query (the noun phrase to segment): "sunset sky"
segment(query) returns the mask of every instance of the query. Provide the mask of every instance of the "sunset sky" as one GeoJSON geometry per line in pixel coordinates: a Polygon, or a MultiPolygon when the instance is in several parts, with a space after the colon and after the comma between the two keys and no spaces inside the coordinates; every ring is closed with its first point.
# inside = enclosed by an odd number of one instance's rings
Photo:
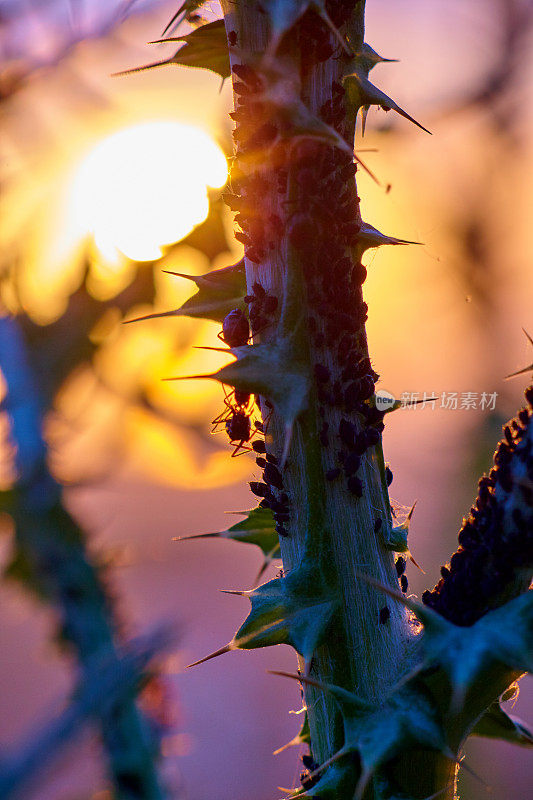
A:
{"type": "MultiPolygon", "coordinates": [[[[439,567],[454,549],[457,530],[474,497],[476,476],[485,469],[504,420],[520,406],[525,380],[504,381],[504,376],[532,361],[523,327],[533,334],[531,261],[532,87],[527,57],[501,113],[506,125],[484,107],[462,103],[484,80],[501,48],[499,3],[474,0],[367,0],[367,39],[381,54],[401,61],[375,68],[375,82],[432,131],[432,137],[379,110],[370,112],[363,147],[378,150],[361,155],[378,177],[380,186],[361,172],[358,182],[364,218],[386,233],[421,242],[421,246],[388,248],[366,253],[369,348],[383,388],[393,393],[498,393],[495,412],[416,409],[394,413],[385,431],[384,449],[394,473],[392,496],[403,507],[418,501],[412,527],[412,552],[427,574],[410,570],[410,586],[417,594],[437,580],[439,567]]],[[[209,422],[222,410],[222,388],[211,382],[163,382],[162,378],[212,371],[223,363],[219,354],[197,348],[219,346],[217,324],[171,317],[127,326],[122,322],[155,310],[140,303],[124,314],[105,311],[93,333],[101,345],[92,362],[78,367],[63,386],[48,424],[57,474],[85,484],[68,492],[68,504],[89,530],[94,547],[119,555],[115,583],[129,624],[136,631],[163,617],[183,626],[183,649],[167,666],[180,722],[168,745],[168,767],[190,800],[271,800],[297,779],[293,752],[273,759],[271,752],[297,733],[298,690],[265,674],[265,668],[294,668],[290,652],[236,653],[183,674],[182,665],[227,642],[240,622],[246,603],[219,593],[219,588],[247,588],[259,566],[258,554],[226,542],[175,543],[173,537],[227,528],[229,512],[249,508],[254,503],[245,481],[257,479],[249,457],[230,459],[222,438],[212,440],[209,422]],[[137,401],[142,390],[157,414],[137,401]]],[[[192,291],[189,283],[163,273],[163,269],[197,275],[239,260],[243,247],[236,241],[210,265],[207,256],[187,246],[164,251],[207,217],[209,192],[224,185],[230,141],[230,87],[213,74],[172,66],[115,78],[113,73],[172,55],[175,45],[147,45],[160,36],[177,3],[138,1],[127,21],[113,27],[111,2],[50,0],[21,15],[17,0],[1,2],[0,53],[9,81],[28,75],[0,110],[1,249],[3,269],[14,273],[1,298],[5,307],[44,325],[61,318],[89,260],[87,288],[93,298],[110,300],[131,283],[138,269],[155,270],[157,312],[178,307],[192,291]]],[[[11,586],[2,585],[0,638],[4,648],[1,745],[19,741],[36,720],[43,720],[70,686],[69,671],[50,644],[51,613],[11,586]]],[[[96,743],[88,735],[49,773],[27,800],[104,800],[96,743]]],[[[479,740],[468,749],[474,771],[483,763],[498,800],[524,798],[533,775],[531,754],[479,740]]],[[[532,678],[524,679],[516,714],[533,717],[532,678]]],[[[463,800],[482,800],[486,789],[465,773],[463,800]]],[[[222,220],[231,239],[232,220],[228,211],[222,220]]],[[[9,553],[8,524],[3,549],[9,553]]]]}

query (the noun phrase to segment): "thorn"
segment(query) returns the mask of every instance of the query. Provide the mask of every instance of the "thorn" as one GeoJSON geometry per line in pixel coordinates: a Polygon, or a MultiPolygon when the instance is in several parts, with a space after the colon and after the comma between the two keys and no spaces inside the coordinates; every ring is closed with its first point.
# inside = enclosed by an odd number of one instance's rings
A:
{"type": "Polygon", "coordinates": [[[456,753],[455,755],[449,746],[444,746],[441,751],[444,756],[455,763],[458,763],[456,753]]]}
{"type": "Polygon", "coordinates": [[[361,103],[366,105],[371,104],[378,105],[386,111],[393,110],[400,115],[407,119],[430,135],[432,133],[406,112],[393,100],[389,97],[366,77],[356,72],[345,77],[345,81],[351,79],[357,83],[359,88],[359,96],[361,103]]]}
{"type": "Polygon", "coordinates": [[[361,107],[362,130],[362,138],[365,135],[366,123],[369,110],[369,106],[367,105],[361,107]]]}
{"type": "Polygon", "coordinates": [[[237,649],[231,642],[223,647],[216,651],[186,666],[187,669],[196,666],[230,651],[237,649]]]}
{"type": "MultiPolygon", "coordinates": [[[[505,380],[509,379],[513,377],[521,375],[531,371],[533,372],[533,362],[532,364],[520,370],[509,375],[505,376],[505,380]]],[[[533,339],[526,330],[522,326],[522,329],[527,338],[529,342],[533,345],[533,339]]]]}
{"type": "Polygon", "coordinates": [[[207,538],[215,538],[221,536],[221,532],[214,532],[212,533],[207,533],[184,536],[173,537],[171,541],[183,541],[196,539],[207,538]]]}
{"type": "Polygon", "coordinates": [[[466,692],[466,686],[462,685],[458,685],[454,684],[453,687],[452,696],[449,710],[452,716],[456,717],[462,709],[464,703],[466,692]]]}
{"type": "MultiPolygon", "coordinates": [[[[354,157],[357,162],[379,187],[382,185],[378,178],[375,175],[360,158],[356,155],[354,150],[354,157]]],[[[364,130],[363,133],[364,136],[364,130]]]]}
{"type": "Polygon", "coordinates": [[[160,38],[160,39],[148,41],[147,44],[154,44],[172,42],[187,42],[186,36],[174,36],[172,37],[160,38]]]}
{"type": "Polygon", "coordinates": [[[417,562],[412,555],[410,551],[408,551],[408,555],[409,559],[422,573],[422,574],[426,574],[425,571],[417,562]]]}
{"type": "Polygon", "coordinates": [[[286,464],[292,439],[292,434],[293,426],[292,422],[288,422],[285,426],[285,437],[283,449],[280,461],[280,469],[283,470],[286,464]]]}
{"type": "Polygon", "coordinates": [[[345,39],[342,35],[338,29],[334,24],[325,8],[320,9],[319,14],[322,19],[337,39],[347,55],[353,58],[354,54],[345,39]]]}
{"type": "Polygon", "coordinates": [[[256,585],[258,584],[261,578],[265,572],[272,562],[272,558],[265,558],[262,565],[259,570],[255,578],[254,583],[256,585]]]}
{"type": "Polygon", "coordinates": [[[137,73],[143,71],[158,67],[166,66],[172,63],[172,59],[167,59],[160,61],[154,62],[144,65],[113,73],[112,72],[110,77],[121,77],[137,73]]]}
{"type": "MultiPolygon", "coordinates": [[[[395,103],[392,107],[394,111],[409,121],[410,121],[425,132],[432,136],[432,132],[426,128],[414,118],[404,111],[401,107],[396,104],[395,103]]],[[[386,112],[389,109],[385,106],[382,106],[386,112]]]]}
{"type": "Polygon", "coordinates": [[[424,662],[420,662],[397,682],[390,691],[391,695],[397,691],[405,685],[419,674],[426,668],[427,664],[424,662]]]}
{"type": "Polygon", "coordinates": [[[243,590],[229,590],[219,589],[220,592],[225,593],[230,595],[247,596],[249,593],[249,591],[243,590]]]}
{"type": "Polygon", "coordinates": [[[350,752],[350,749],[345,746],[331,757],[324,762],[320,765],[306,777],[310,780],[316,777],[328,767],[332,764],[339,760],[350,752]]]}
{"type": "Polygon", "coordinates": [[[167,378],[163,378],[160,380],[167,381],[180,380],[184,380],[203,379],[214,378],[214,374],[195,374],[197,375],[183,376],[171,377],[167,378]]]}
{"type": "Polygon", "coordinates": [[[364,770],[357,784],[354,796],[354,800],[362,800],[368,785],[374,774],[374,768],[364,770]]]}
{"type": "Polygon", "coordinates": [[[186,274],[173,271],[165,269],[163,269],[162,272],[170,275],[183,278],[189,280],[193,282],[196,282],[196,277],[198,276],[193,276],[186,274]]]}
{"type": "MultiPolygon", "coordinates": [[[[273,750],[273,755],[277,755],[284,751],[290,747],[295,746],[301,742],[298,734],[291,740],[287,743],[274,751],[273,750]]],[[[289,791],[291,790],[286,790],[282,787],[276,787],[282,791],[289,791]]]]}
{"type": "Polygon", "coordinates": [[[177,315],[177,310],[172,310],[170,311],[153,313],[143,316],[136,318],[125,320],[121,324],[128,324],[136,322],[159,318],[177,315]]]}
{"type": "Polygon", "coordinates": [[[407,522],[409,522],[410,521],[414,511],[416,505],[418,501],[416,500],[415,500],[407,516],[407,522]]]}
{"type": "Polygon", "coordinates": [[[443,617],[432,609],[424,605],[405,596],[401,592],[392,589],[366,574],[356,570],[355,572],[356,576],[375,588],[401,603],[411,610],[425,626],[430,623],[437,627],[442,628],[452,624],[443,617]]]}
{"type": "Polygon", "coordinates": [[[423,799],[426,800],[435,800],[447,791],[449,788],[454,787],[456,781],[452,780],[451,780],[441,789],[429,796],[423,799]]]}
{"type": "MultiPolygon", "coordinates": [[[[406,520],[403,524],[407,526],[407,530],[416,505],[418,501],[416,499],[408,513],[406,520]]],[[[409,560],[423,573],[421,574],[426,574],[422,568],[416,561],[408,549],[407,553],[409,560]]]]}
{"type": "Polygon", "coordinates": [[[506,376],[505,377],[504,379],[507,380],[520,375],[528,372],[533,371],[533,362],[531,365],[513,373],[506,376]]]}
{"type": "Polygon", "coordinates": [[[476,779],[484,786],[487,791],[492,791],[491,785],[486,782],[483,778],[464,762],[464,755],[462,759],[453,758],[458,766],[466,771],[476,779]]]}
{"type": "Polygon", "coordinates": [[[174,24],[185,9],[186,3],[183,3],[178,10],[173,16],[163,31],[162,36],[164,36],[167,32],[174,24]]]}
{"type": "Polygon", "coordinates": [[[198,349],[202,350],[218,352],[223,353],[232,353],[232,352],[231,348],[223,348],[207,346],[193,346],[193,349],[198,349]]]}
{"type": "Polygon", "coordinates": [[[271,670],[266,670],[267,674],[269,674],[282,677],[286,677],[293,680],[313,686],[320,689],[325,692],[329,692],[329,687],[326,685],[316,680],[309,677],[298,674],[290,673],[285,671],[271,670]]]}

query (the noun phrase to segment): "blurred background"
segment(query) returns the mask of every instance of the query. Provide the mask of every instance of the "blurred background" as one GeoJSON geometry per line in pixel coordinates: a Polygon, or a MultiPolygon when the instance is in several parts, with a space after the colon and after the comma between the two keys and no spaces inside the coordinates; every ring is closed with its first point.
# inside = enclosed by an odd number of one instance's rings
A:
{"type": "MultiPolygon", "coordinates": [[[[295,669],[289,648],[233,653],[186,672],[183,666],[229,641],[246,611],[247,601],[219,593],[220,588],[250,588],[261,562],[259,552],[227,541],[174,542],[173,537],[225,529],[236,520],[225,515],[255,505],[245,482],[254,478],[254,461],[247,456],[231,459],[223,436],[211,436],[209,423],[222,409],[223,390],[210,382],[164,382],[161,378],[207,372],[221,365],[221,355],[193,347],[218,344],[216,323],[172,317],[123,326],[124,320],[177,307],[191,294],[191,284],[163,270],[197,275],[238,261],[243,251],[232,235],[232,218],[220,201],[230,147],[231,88],[210,72],[171,65],[114,78],[113,73],[171,58],[177,46],[145,44],[159,37],[179,3],[154,0],[4,0],[0,2],[0,299],[3,313],[16,314],[42,396],[50,471],[65,488],[66,505],[88,535],[89,547],[105,564],[124,629],[132,635],[163,619],[180,624],[180,648],[163,664],[165,700],[169,712],[163,742],[165,773],[177,796],[194,800],[271,800],[298,783],[297,748],[271,755],[298,732],[299,693],[294,685],[265,674],[265,669],[295,669]]],[[[434,133],[431,138],[398,117],[372,110],[361,147],[376,149],[363,156],[381,183],[360,172],[359,185],[364,218],[385,233],[424,243],[417,247],[387,248],[366,254],[369,347],[383,389],[415,399],[436,395],[438,402],[393,413],[384,435],[385,454],[395,475],[390,495],[402,507],[418,502],[411,529],[411,550],[427,574],[408,568],[410,589],[418,595],[437,581],[440,569],[456,546],[456,533],[475,496],[477,478],[488,466],[503,423],[520,405],[529,374],[506,381],[505,376],[531,363],[533,351],[521,327],[533,334],[532,215],[532,58],[533,4],[528,0],[370,0],[367,4],[367,40],[381,54],[401,62],[375,68],[375,82],[434,133]],[[457,393],[457,408],[441,408],[443,396],[457,393]]],[[[6,512],[1,515],[0,557],[8,575],[0,588],[1,645],[0,748],[15,746],[65,702],[72,685],[72,663],[51,643],[56,622],[50,608],[34,600],[13,571],[13,524],[6,512]]],[[[23,794],[30,800],[105,800],[109,797],[97,737],[88,729],[23,794]]],[[[478,738],[467,746],[467,761],[500,800],[529,798],[533,761],[530,751],[478,738]]],[[[523,679],[513,714],[533,720],[533,678],[523,679]]],[[[4,420],[1,480],[5,491],[13,484],[13,455],[4,420]]],[[[485,799],[488,787],[463,770],[460,796],[467,800],[485,799]]],[[[208,2],[204,19],[215,19],[220,8],[208,2]]]]}

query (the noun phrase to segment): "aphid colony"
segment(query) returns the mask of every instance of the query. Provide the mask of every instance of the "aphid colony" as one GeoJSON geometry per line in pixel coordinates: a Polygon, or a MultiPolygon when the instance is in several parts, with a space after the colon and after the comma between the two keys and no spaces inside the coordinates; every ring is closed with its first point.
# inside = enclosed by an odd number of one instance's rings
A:
{"type": "MultiPolygon", "coordinates": [[[[236,156],[231,175],[231,188],[225,198],[241,230],[235,236],[245,247],[246,260],[258,265],[273,258],[285,236],[301,263],[307,288],[301,304],[306,311],[318,414],[318,438],[323,451],[324,478],[343,488],[355,501],[362,497],[365,488],[360,470],[381,441],[384,414],[373,404],[377,376],[369,359],[365,328],[368,308],[362,297],[362,286],[367,276],[366,267],[354,255],[360,231],[359,202],[353,181],[358,167],[347,152],[318,140],[304,137],[287,144],[287,121],[277,116],[265,100],[265,80],[251,65],[232,65],[236,106],[233,113],[236,156]],[[270,162],[269,171],[262,167],[270,162]]],[[[238,453],[249,443],[258,454],[257,462],[263,471],[263,480],[249,483],[261,506],[273,509],[279,535],[288,535],[289,503],[280,466],[250,420],[252,405],[240,404],[238,392],[227,398],[226,428],[238,453]]],[[[319,117],[348,141],[353,137],[345,106],[345,89],[339,82],[333,82],[329,100],[320,108],[319,117]]],[[[246,298],[253,334],[271,326],[277,303],[257,281],[246,298]]],[[[332,46],[317,15],[305,15],[301,28],[309,40],[307,49],[315,63],[330,57],[332,46]]],[[[245,315],[234,310],[225,321],[221,338],[232,347],[244,344],[250,333],[245,315]]],[[[396,566],[402,592],[407,592],[408,584],[400,558],[396,566]]],[[[349,5],[328,3],[342,17],[349,5]]],[[[390,616],[386,607],[381,610],[379,622],[386,625],[390,616]]],[[[384,478],[388,486],[393,478],[388,467],[384,478]]]]}
{"type": "MultiPolygon", "coordinates": [[[[250,482],[250,487],[253,493],[260,498],[260,507],[272,509],[275,521],[277,533],[281,536],[287,536],[285,525],[289,519],[288,496],[284,490],[278,459],[267,451],[265,435],[269,419],[268,415],[264,426],[258,417],[260,410],[258,401],[251,394],[234,388],[230,393],[226,392],[224,401],[225,409],[213,422],[213,433],[223,424],[230,443],[234,447],[233,456],[248,451],[253,451],[257,454],[256,463],[263,471],[263,482],[250,482]]],[[[270,324],[270,319],[278,304],[277,298],[267,293],[257,281],[252,287],[252,293],[245,297],[253,330],[256,334],[270,324]]],[[[224,319],[219,338],[231,348],[247,346],[251,337],[250,324],[246,315],[241,309],[233,309],[224,319]]]]}
{"type": "MultiPolygon", "coordinates": [[[[324,450],[324,474],[329,483],[342,479],[347,492],[355,499],[362,497],[364,487],[359,472],[369,450],[380,444],[384,417],[372,401],[378,377],[369,360],[364,324],[369,310],[362,297],[362,286],[368,271],[353,255],[360,230],[358,202],[353,179],[358,168],[349,154],[337,147],[307,137],[288,144],[286,138],[287,120],[277,116],[264,100],[264,77],[249,65],[232,65],[236,109],[231,115],[236,125],[233,135],[237,151],[231,175],[231,190],[225,197],[241,230],[235,237],[244,245],[247,260],[259,265],[275,251],[285,235],[305,269],[307,317],[319,414],[319,440],[324,450]],[[262,168],[267,149],[272,166],[268,172],[262,168]],[[289,172],[293,182],[289,201],[289,172]]],[[[224,422],[238,453],[257,432],[248,419],[251,406],[238,404],[236,395],[228,400],[224,422]]],[[[278,300],[269,295],[257,281],[246,299],[254,334],[269,326],[269,316],[275,312],[278,300]]],[[[345,106],[345,89],[334,81],[330,98],[320,110],[320,117],[348,141],[350,137],[345,106]]],[[[288,515],[284,494],[266,474],[264,483],[251,483],[251,487],[264,504],[278,511],[280,532],[283,536],[288,515]]],[[[221,335],[230,346],[242,345],[250,332],[235,310],[221,335]],[[239,345],[229,338],[236,329],[239,345]]],[[[318,30],[309,34],[313,52],[320,49],[320,26],[311,14],[307,23],[318,30]]],[[[341,2],[335,5],[342,18],[346,10],[341,2]]],[[[328,54],[315,52],[315,59],[329,58],[328,54]]]]}
{"type": "Polygon", "coordinates": [[[471,625],[491,608],[496,598],[503,594],[515,575],[533,562],[533,458],[529,455],[531,438],[533,434],[533,387],[524,392],[527,404],[504,430],[504,438],[499,443],[494,456],[494,466],[487,475],[481,478],[478,485],[478,497],[459,533],[459,549],[452,555],[449,565],[441,567],[441,579],[431,592],[427,590],[422,596],[422,601],[456,624],[466,626],[471,625]],[[520,497],[520,505],[514,500],[512,515],[504,516],[505,504],[502,498],[514,492],[520,497]]]}
{"type": "MultiPolygon", "coordinates": [[[[213,432],[217,432],[219,426],[223,425],[228,436],[230,443],[234,448],[233,456],[252,450],[251,441],[259,434],[264,434],[263,424],[258,417],[260,410],[258,402],[254,402],[254,397],[249,393],[236,388],[225,394],[224,411],[212,421],[213,432]]],[[[230,311],[223,320],[222,329],[218,336],[231,349],[248,345],[252,335],[258,333],[269,324],[269,319],[278,306],[277,298],[268,294],[257,281],[252,288],[252,293],[244,298],[249,307],[249,314],[252,325],[252,332],[246,314],[239,307],[230,311]]]]}

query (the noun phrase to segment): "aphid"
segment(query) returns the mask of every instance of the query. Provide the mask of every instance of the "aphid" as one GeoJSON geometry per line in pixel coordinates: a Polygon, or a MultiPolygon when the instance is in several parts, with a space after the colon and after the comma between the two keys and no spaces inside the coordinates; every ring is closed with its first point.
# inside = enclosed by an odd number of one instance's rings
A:
{"type": "Polygon", "coordinates": [[[352,274],[352,280],[354,284],[358,285],[362,285],[366,279],[367,275],[367,271],[365,267],[360,262],[353,267],[352,274]]]}
{"type": "Polygon", "coordinates": [[[264,469],[264,476],[265,482],[274,487],[280,490],[283,489],[283,482],[281,474],[277,467],[273,464],[267,463],[264,469]]]}
{"type": "Polygon", "coordinates": [[[247,257],[251,258],[248,251],[252,249],[252,242],[250,238],[243,232],[238,231],[234,233],[234,238],[238,241],[242,243],[247,249],[247,257]]]}
{"type": "Polygon", "coordinates": [[[251,66],[243,64],[238,65],[233,65],[232,72],[241,80],[255,89],[261,89],[261,81],[255,70],[251,66]]]}
{"type": "Polygon", "coordinates": [[[363,486],[362,482],[359,478],[355,476],[351,476],[347,482],[347,486],[350,492],[355,496],[359,498],[363,496],[363,486]]]}
{"type": "Polygon", "coordinates": [[[371,375],[365,375],[361,380],[359,390],[361,400],[366,400],[373,396],[375,390],[374,381],[371,375]]]}
{"type": "Polygon", "coordinates": [[[228,32],[228,36],[227,37],[229,46],[232,47],[236,46],[237,42],[237,35],[236,31],[233,31],[233,30],[228,32]]]}
{"type": "Polygon", "coordinates": [[[379,620],[380,624],[384,624],[387,623],[390,617],[390,612],[389,608],[386,606],[382,608],[381,608],[379,612],[379,620]]]}
{"type": "Polygon", "coordinates": [[[250,86],[240,81],[233,82],[233,90],[236,95],[241,96],[246,96],[250,95],[253,91],[250,86]]]}
{"type": "Polygon", "coordinates": [[[340,340],[338,346],[338,359],[341,364],[345,363],[349,355],[350,351],[352,347],[352,343],[350,335],[345,333],[340,340]]]}
{"type": "Polygon", "coordinates": [[[316,241],[320,238],[320,233],[317,229],[317,221],[301,213],[294,215],[289,225],[289,231],[288,233],[290,244],[304,256],[312,257],[316,249],[316,241]]]}
{"type": "Polygon", "coordinates": [[[317,769],[318,765],[314,760],[311,755],[303,754],[302,757],[301,756],[303,764],[308,770],[313,771],[317,769]]]}
{"type": "Polygon", "coordinates": [[[232,348],[246,345],[250,336],[250,329],[248,319],[242,310],[238,309],[234,309],[226,315],[223,321],[222,330],[217,336],[226,344],[232,348]]]}
{"type": "Polygon", "coordinates": [[[344,392],[344,403],[348,410],[354,410],[358,403],[360,398],[359,389],[358,383],[354,382],[350,382],[347,386],[344,392]]]}
{"type": "Polygon", "coordinates": [[[364,436],[366,443],[368,447],[375,446],[380,440],[380,435],[376,428],[370,427],[364,430],[364,436]]]}
{"type": "Polygon", "coordinates": [[[361,462],[361,458],[356,452],[351,452],[346,455],[343,463],[345,474],[348,476],[354,475],[358,470],[360,466],[361,462]]]}
{"type": "Polygon", "coordinates": [[[263,311],[266,315],[270,315],[274,313],[278,306],[278,298],[273,295],[267,295],[264,300],[263,305],[263,311]]]}
{"type": "Polygon", "coordinates": [[[399,579],[404,574],[406,567],[406,560],[403,556],[399,556],[395,563],[396,571],[399,579]]]}
{"type": "Polygon", "coordinates": [[[343,444],[345,444],[348,448],[352,449],[354,445],[355,441],[356,434],[354,425],[346,419],[341,419],[339,425],[339,436],[343,444]]]}
{"type": "Polygon", "coordinates": [[[379,517],[375,519],[374,526],[374,532],[377,533],[381,530],[382,524],[382,519],[379,517]]]}
{"type": "Polygon", "coordinates": [[[256,482],[252,481],[249,484],[252,493],[259,497],[263,498],[267,498],[270,496],[271,492],[270,488],[264,483],[260,482],[256,482]]]}
{"type": "Polygon", "coordinates": [[[408,580],[405,574],[402,574],[400,578],[400,582],[401,590],[404,594],[407,592],[408,588],[408,580]]]}
{"type": "Polygon", "coordinates": [[[522,409],[518,414],[519,419],[522,424],[525,425],[528,423],[529,415],[528,410],[526,409],[522,409]]]}

